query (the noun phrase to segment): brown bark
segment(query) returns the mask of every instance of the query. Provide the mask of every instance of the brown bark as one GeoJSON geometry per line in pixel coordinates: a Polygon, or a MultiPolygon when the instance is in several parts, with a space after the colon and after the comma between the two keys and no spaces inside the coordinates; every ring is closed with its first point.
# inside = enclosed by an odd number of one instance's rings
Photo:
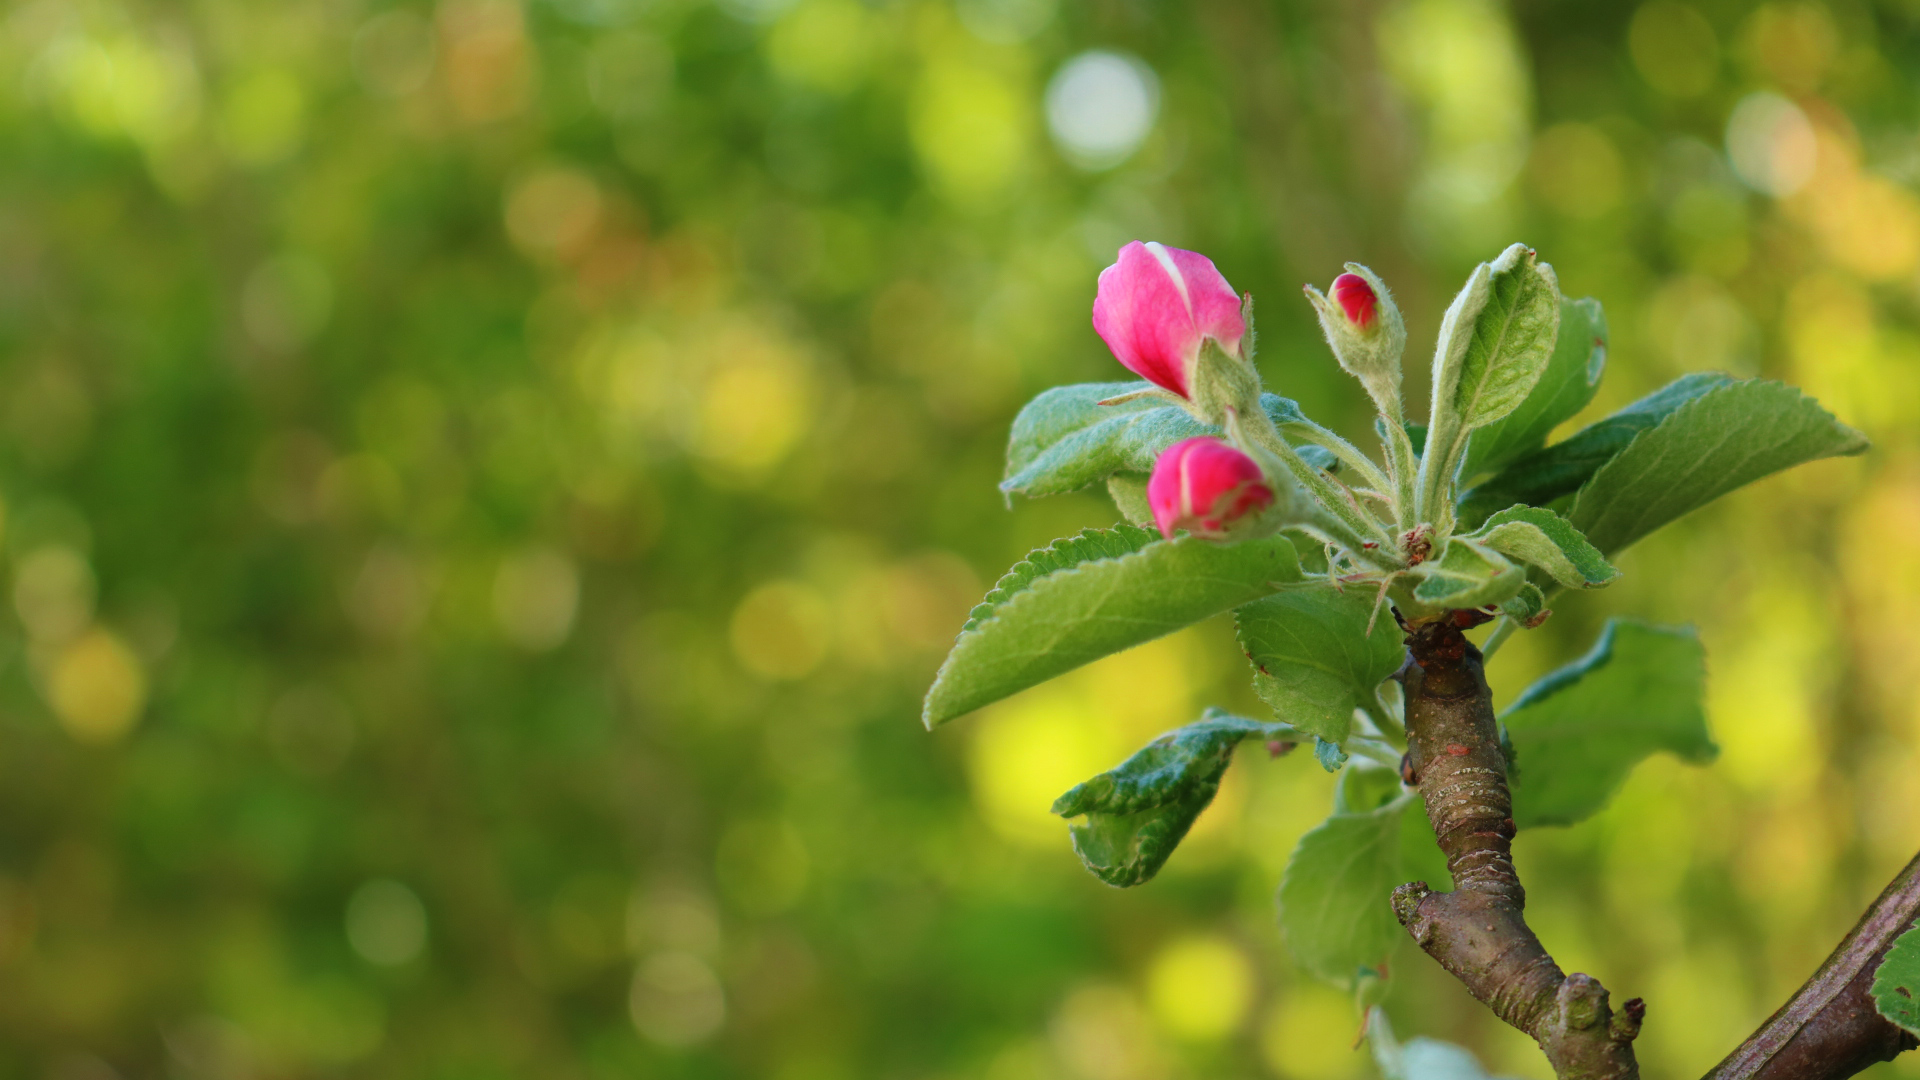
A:
{"type": "Polygon", "coordinates": [[[1916,856],[1881,894],[1866,914],[1808,981],[1744,1043],[1707,1075],[1706,1080],[1841,1080],[1917,1046],[1915,1037],[1880,1016],[1868,995],[1875,973],[1891,944],[1920,917],[1920,856],[1916,856]]]}
{"type": "Polygon", "coordinates": [[[1607,990],[1589,975],[1565,975],[1524,921],[1525,893],[1510,855],[1514,831],[1507,771],[1480,653],[1449,618],[1408,628],[1409,661],[1403,669],[1410,768],[1454,880],[1454,891],[1438,894],[1419,881],[1401,886],[1392,896],[1396,915],[1423,948],[1504,1021],[1534,1037],[1559,1077],[1583,1080],[1635,1080],[1639,1074],[1632,1044],[1645,1009],[1637,998],[1613,1012],[1607,990]]]}

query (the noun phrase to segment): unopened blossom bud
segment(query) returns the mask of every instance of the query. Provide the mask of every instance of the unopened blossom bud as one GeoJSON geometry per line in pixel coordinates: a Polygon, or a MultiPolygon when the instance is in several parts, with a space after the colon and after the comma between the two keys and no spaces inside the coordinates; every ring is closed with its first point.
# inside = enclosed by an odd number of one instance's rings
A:
{"type": "Polygon", "coordinates": [[[1401,357],[1406,341],[1405,323],[1384,284],[1367,267],[1348,262],[1346,272],[1337,277],[1330,288],[1331,300],[1309,285],[1304,290],[1315,308],[1328,344],[1343,368],[1361,380],[1384,412],[1392,412],[1389,401],[1397,403],[1401,378],[1401,357]]]}
{"type": "Polygon", "coordinates": [[[1377,316],[1378,300],[1373,288],[1361,276],[1349,272],[1341,275],[1335,279],[1329,291],[1350,322],[1363,331],[1370,329],[1377,316]]]}
{"type": "Polygon", "coordinates": [[[1240,297],[1204,255],[1151,242],[1133,241],[1120,249],[1116,262],[1101,272],[1092,312],[1093,326],[1121,364],[1141,377],[1189,401],[1196,397],[1196,371],[1204,344],[1210,339],[1230,358],[1243,359],[1242,343],[1247,331],[1240,297]]]}
{"type": "Polygon", "coordinates": [[[1235,532],[1235,525],[1253,518],[1274,503],[1275,495],[1258,465],[1251,457],[1216,437],[1200,436],[1173,444],[1159,455],[1147,486],[1147,498],[1156,524],[1164,536],[1171,538],[1178,529],[1208,539],[1226,539],[1235,532]]]}

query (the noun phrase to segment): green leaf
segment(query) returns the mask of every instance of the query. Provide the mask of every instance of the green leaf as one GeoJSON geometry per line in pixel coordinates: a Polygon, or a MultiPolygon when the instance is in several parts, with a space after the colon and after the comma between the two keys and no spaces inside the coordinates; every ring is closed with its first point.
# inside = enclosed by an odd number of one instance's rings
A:
{"type": "Polygon", "coordinates": [[[1357,766],[1346,769],[1336,789],[1335,813],[1301,838],[1290,858],[1280,888],[1280,922],[1291,951],[1303,967],[1322,979],[1350,989],[1369,972],[1377,973],[1406,935],[1391,910],[1391,890],[1407,881],[1424,881],[1439,891],[1454,887],[1420,796],[1403,788],[1392,770],[1357,766]]]}
{"type": "Polygon", "coordinates": [[[1128,522],[1137,526],[1146,527],[1153,525],[1152,511],[1146,495],[1147,475],[1128,473],[1116,473],[1106,479],[1108,491],[1118,510],[1128,522]]]}
{"type": "Polygon", "coordinates": [[[1404,1073],[1396,1080],[1493,1080],[1471,1051],[1456,1044],[1421,1036],[1409,1040],[1402,1052],[1401,1067],[1404,1073]]]}
{"type": "MultiPolygon", "coordinates": [[[[1219,429],[1196,420],[1182,407],[1166,403],[1165,396],[1155,395],[1103,406],[1100,401],[1153,389],[1152,383],[1138,382],[1079,384],[1053,388],[1037,396],[1016,416],[1009,442],[1007,476],[999,485],[1003,492],[1034,497],[1071,492],[1099,482],[1116,473],[1148,474],[1161,451],[1175,442],[1191,437],[1221,433],[1219,429]]],[[[1267,393],[1261,401],[1276,425],[1305,420],[1295,402],[1267,393]]]]}
{"type": "Polygon", "coordinates": [[[1593,650],[1586,656],[1542,678],[1522,694],[1500,717],[1510,734],[1519,771],[1511,783],[1517,827],[1575,823],[1598,811],[1639,760],[1662,749],[1694,763],[1710,762],[1718,752],[1707,731],[1703,700],[1705,670],[1703,650],[1692,629],[1656,627],[1629,621],[1609,620],[1593,650]]]}
{"type": "Polygon", "coordinates": [[[1393,770],[1378,766],[1357,764],[1341,773],[1335,789],[1334,814],[1366,813],[1384,806],[1402,794],[1403,788],[1399,774],[1393,770]]]}
{"type": "Polygon", "coordinates": [[[1542,569],[1564,588],[1596,588],[1611,582],[1620,574],[1572,525],[1549,509],[1515,506],[1495,514],[1470,538],[1493,550],[1542,569]]]}
{"type": "Polygon", "coordinates": [[[1254,688],[1279,719],[1338,744],[1347,738],[1355,709],[1371,699],[1378,684],[1399,668],[1405,655],[1402,636],[1387,613],[1374,618],[1374,590],[1360,586],[1342,593],[1324,581],[1288,587],[1238,609],[1235,614],[1239,642],[1256,669],[1254,688]]]}
{"type": "Polygon", "coordinates": [[[1514,411],[1534,388],[1546,368],[1555,345],[1560,316],[1560,296],[1551,267],[1537,262],[1534,251],[1515,243],[1491,264],[1488,300],[1474,322],[1472,337],[1452,378],[1450,401],[1464,432],[1492,423],[1514,411]]]}
{"type": "Polygon", "coordinates": [[[1823,457],[1860,454],[1869,446],[1864,435],[1839,421],[1796,388],[1768,380],[1746,380],[1716,388],[1679,407],[1656,426],[1644,432],[1596,472],[1580,490],[1569,518],[1601,552],[1612,553],[1721,495],[1780,470],[1823,457]]]}
{"type": "Polygon", "coordinates": [[[1542,612],[1550,612],[1544,592],[1535,584],[1528,582],[1513,596],[1502,602],[1500,606],[1502,613],[1528,627],[1537,626],[1542,612]]]}
{"type": "Polygon", "coordinates": [[[1490,472],[1541,448],[1554,428],[1577,414],[1593,399],[1603,374],[1607,353],[1607,329],[1600,302],[1592,298],[1573,300],[1561,298],[1559,330],[1552,353],[1536,385],[1510,414],[1472,432],[1459,475],[1465,480],[1490,472]]]}
{"type": "Polygon", "coordinates": [[[1520,591],[1526,581],[1526,574],[1499,553],[1466,537],[1455,536],[1448,540],[1439,557],[1420,564],[1414,571],[1419,580],[1413,595],[1416,600],[1431,607],[1448,608],[1475,608],[1502,603],[1520,591]]]}
{"type": "Polygon", "coordinates": [[[1390,907],[1391,890],[1403,882],[1402,838],[1404,813],[1415,800],[1403,797],[1367,813],[1333,815],[1303,836],[1290,857],[1279,891],[1279,919],[1290,950],[1303,968],[1325,981],[1351,989],[1363,968],[1377,970],[1406,936],[1390,907]]]}
{"type": "Polygon", "coordinates": [[[1421,507],[1435,508],[1453,480],[1469,433],[1514,411],[1536,385],[1553,350],[1560,314],[1558,287],[1550,267],[1536,262],[1535,253],[1520,243],[1508,247],[1493,263],[1479,265],[1444,317],[1436,354],[1427,443],[1420,468],[1418,488],[1421,507]]]}
{"type": "MultiPolygon", "coordinates": [[[[1409,421],[1403,425],[1413,452],[1417,456],[1423,453],[1427,430],[1427,424],[1409,421]]],[[[1376,417],[1373,425],[1376,436],[1384,443],[1388,440],[1388,429],[1384,418],[1376,417]]]]}
{"type": "Polygon", "coordinates": [[[1130,525],[1119,525],[1107,530],[1088,529],[1075,536],[1056,540],[1047,547],[1031,551],[1026,558],[1009,569],[970,614],[962,629],[963,634],[991,618],[999,606],[1030,587],[1037,579],[1094,560],[1116,558],[1139,551],[1160,539],[1157,531],[1130,525]]]}
{"type": "Polygon", "coordinates": [[[1087,820],[1069,826],[1074,848],[1088,869],[1108,884],[1123,888],[1143,883],[1158,872],[1199,815],[1213,800],[1236,746],[1246,738],[1283,738],[1298,734],[1286,725],[1263,723],[1209,708],[1201,720],[1160,736],[1117,767],[1073,788],[1054,803],[1051,812],[1064,817],[1086,816],[1087,820]]]}
{"type": "Polygon", "coordinates": [[[1516,504],[1543,506],[1572,494],[1641,433],[1657,425],[1679,407],[1712,390],[1730,383],[1732,378],[1719,373],[1691,373],[1591,425],[1563,441],[1519,460],[1477,487],[1462,493],[1457,500],[1457,518],[1466,529],[1476,527],[1490,514],[1516,504]]]}
{"type": "Polygon", "coordinates": [[[1415,1037],[1402,1044],[1395,1038],[1390,1021],[1384,1011],[1374,1008],[1368,1019],[1367,1032],[1375,1059],[1384,1080],[1491,1080],[1490,1076],[1471,1052],[1455,1044],[1425,1037],[1415,1037]]]}
{"type": "Polygon", "coordinates": [[[1163,540],[1147,530],[1124,524],[1111,530],[1093,530],[1034,554],[1011,570],[972,613],[927,695],[922,717],[930,728],[1096,659],[1145,642],[1257,599],[1302,578],[1293,546],[1280,535],[1225,546],[1193,537],[1163,540]]]}
{"type": "Polygon", "coordinates": [[[1903,932],[1889,949],[1875,973],[1870,993],[1879,1014],[1901,1028],[1911,1033],[1920,1034],[1920,927],[1903,932]]]}

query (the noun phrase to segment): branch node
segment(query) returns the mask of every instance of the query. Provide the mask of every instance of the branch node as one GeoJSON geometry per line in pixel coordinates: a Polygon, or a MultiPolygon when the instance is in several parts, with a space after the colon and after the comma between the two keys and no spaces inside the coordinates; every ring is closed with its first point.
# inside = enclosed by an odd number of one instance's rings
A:
{"type": "Polygon", "coordinates": [[[1432,919],[1419,915],[1421,903],[1432,891],[1423,880],[1404,884],[1395,889],[1391,898],[1392,908],[1398,920],[1423,947],[1433,933],[1432,919]]]}
{"type": "Polygon", "coordinates": [[[1567,1027],[1574,1030],[1587,1030],[1606,1020],[1609,1015],[1609,994],[1598,981],[1583,973],[1574,973],[1567,976],[1557,992],[1559,1009],[1567,1027]]]}
{"type": "Polygon", "coordinates": [[[1609,1025],[1609,1033],[1614,1042],[1627,1043],[1635,1040],[1640,1032],[1646,1009],[1644,1000],[1636,997],[1624,1002],[1621,1011],[1613,1015],[1609,1025]]]}

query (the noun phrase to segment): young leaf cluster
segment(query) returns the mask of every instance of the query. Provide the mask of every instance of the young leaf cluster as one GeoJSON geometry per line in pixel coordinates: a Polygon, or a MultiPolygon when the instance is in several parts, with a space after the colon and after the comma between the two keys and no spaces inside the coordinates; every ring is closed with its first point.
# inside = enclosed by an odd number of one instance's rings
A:
{"type": "MultiPolygon", "coordinates": [[[[1050,389],[1024,408],[1013,425],[1003,492],[1037,497],[1105,484],[1128,522],[1147,521],[1143,486],[1160,453],[1181,440],[1216,435],[1255,459],[1277,489],[1280,528],[1229,543],[1122,524],[1058,541],[1012,567],[969,617],[928,693],[922,718],[933,727],[1089,662],[1230,612],[1257,697],[1274,711],[1271,723],[1211,711],[1060,797],[1053,810],[1070,819],[1072,844],[1090,870],[1112,886],[1137,886],[1156,875],[1213,797],[1240,741],[1313,742],[1316,760],[1341,774],[1331,815],[1299,840],[1279,889],[1280,918],[1291,948],[1307,971],[1361,993],[1379,985],[1404,934],[1386,902],[1395,885],[1414,879],[1440,888],[1448,879],[1418,793],[1401,781],[1406,738],[1396,673],[1407,659],[1398,623],[1500,621],[1484,647],[1489,654],[1511,631],[1543,622],[1557,593],[1604,587],[1621,574],[1610,559],[1645,535],[1730,491],[1798,463],[1864,451],[1866,440],[1791,386],[1706,372],[1685,376],[1553,443],[1551,434],[1593,402],[1607,365],[1608,327],[1598,300],[1562,298],[1553,269],[1517,243],[1475,269],[1444,315],[1433,361],[1433,394],[1424,424],[1401,415],[1397,373],[1380,371],[1374,351],[1359,372],[1378,408],[1379,461],[1306,416],[1293,401],[1253,388],[1238,406],[1211,404],[1205,414],[1145,382],[1096,383],[1050,389]]],[[[1705,654],[1691,630],[1609,621],[1590,652],[1528,689],[1500,718],[1509,749],[1514,827],[1573,824],[1599,811],[1638,761],[1658,751],[1703,764],[1715,756],[1703,708],[1705,654]]],[[[1336,310],[1312,290],[1324,324],[1336,310]]],[[[1397,353],[1405,334],[1381,336],[1397,353]]]]}

